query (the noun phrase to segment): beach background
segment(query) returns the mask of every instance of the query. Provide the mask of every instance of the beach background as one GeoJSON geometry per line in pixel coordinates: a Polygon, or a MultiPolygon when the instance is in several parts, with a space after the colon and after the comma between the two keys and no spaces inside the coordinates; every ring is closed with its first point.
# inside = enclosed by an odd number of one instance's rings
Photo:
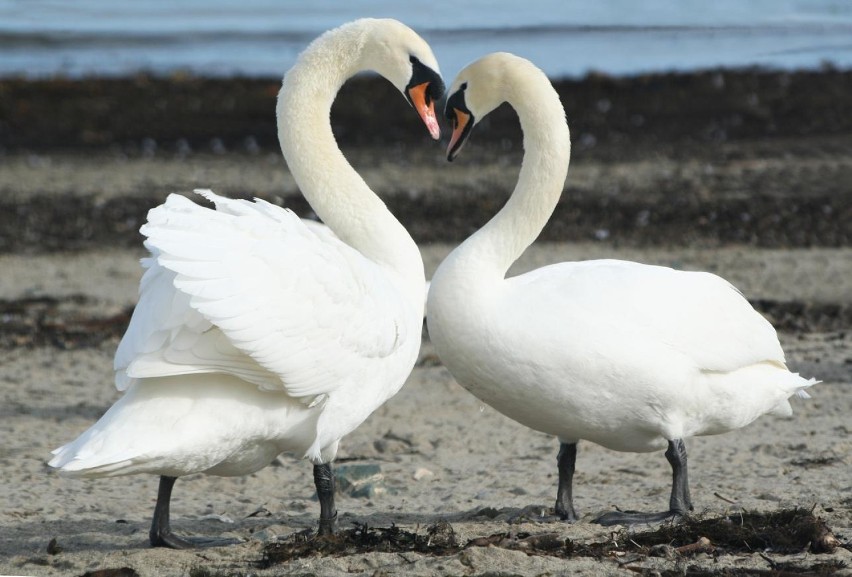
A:
{"type": "MultiPolygon", "coordinates": [[[[64,2],[0,0],[0,474],[0,575],[122,574],[267,575],[612,575],[639,572],[751,575],[779,571],[850,575],[852,522],[852,5],[845,1],[565,2],[302,3],[265,1],[116,3],[99,0],[64,2]],[[62,479],[45,466],[50,450],[76,437],[116,401],[111,359],[135,303],[143,253],[138,229],[147,211],[172,193],[207,186],[224,195],[265,198],[311,216],[277,149],[273,107],[281,76],[304,46],[324,30],[360,16],[391,16],[410,24],[432,44],[448,83],[465,63],[489,51],[508,50],[532,59],[548,73],[560,93],[572,131],[573,158],[562,200],[549,226],[513,270],[520,271],[560,260],[614,257],[718,273],[734,283],[777,327],[791,369],[822,380],[809,401],[795,400],[791,418],[764,417],[740,432],[688,440],[692,492],[698,514],[711,517],[800,507],[825,520],[842,545],[831,553],[761,549],[657,557],[646,554],[559,557],[496,544],[443,555],[393,551],[310,555],[264,569],[264,547],[314,525],[318,514],[309,463],[284,456],[259,473],[241,478],[189,477],[177,483],[172,508],[175,529],[192,534],[231,535],[246,541],[231,548],[183,552],[151,550],[146,539],[158,480],[144,476],[88,481],[62,479]]],[[[628,542],[631,535],[590,524],[595,515],[614,507],[655,510],[667,503],[671,473],[662,454],[634,455],[581,444],[574,491],[581,521],[571,526],[516,516],[525,506],[551,507],[555,496],[557,442],[504,418],[461,389],[439,362],[425,332],[423,351],[407,386],[340,445],[340,528],[396,526],[422,535],[438,521],[449,522],[460,544],[502,532],[517,544],[527,533],[583,543],[628,542]]],[[[452,248],[498,210],[510,192],[523,153],[515,114],[503,106],[482,123],[456,163],[447,164],[442,145],[433,144],[406,103],[387,83],[367,75],[344,86],[331,116],[341,149],[417,240],[429,275],[452,248]]]]}

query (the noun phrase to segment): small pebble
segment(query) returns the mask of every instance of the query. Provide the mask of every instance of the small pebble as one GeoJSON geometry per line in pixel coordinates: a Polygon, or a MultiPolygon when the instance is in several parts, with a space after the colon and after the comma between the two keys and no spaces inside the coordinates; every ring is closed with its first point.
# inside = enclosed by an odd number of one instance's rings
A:
{"type": "Polygon", "coordinates": [[[430,470],[422,467],[416,470],[413,475],[414,480],[419,481],[423,479],[430,479],[434,477],[434,473],[430,470]]]}

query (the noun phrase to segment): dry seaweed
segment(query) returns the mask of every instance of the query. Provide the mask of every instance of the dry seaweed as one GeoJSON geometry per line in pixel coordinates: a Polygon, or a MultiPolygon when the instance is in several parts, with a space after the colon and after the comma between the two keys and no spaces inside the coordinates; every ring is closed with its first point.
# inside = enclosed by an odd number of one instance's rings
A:
{"type": "MultiPolygon", "coordinates": [[[[753,576],[762,577],[826,577],[834,574],[846,566],[840,561],[831,561],[826,563],[818,563],[807,566],[798,566],[790,564],[778,564],[770,569],[717,567],[709,568],[690,565],[685,568],[667,569],[654,572],[662,577],[682,577],[686,574],[690,577],[749,577],[753,576]]],[[[648,571],[642,567],[626,567],[632,571],[643,574],[648,571]]]]}
{"type": "Polygon", "coordinates": [[[440,522],[428,527],[424,533],[406,531],[394,525],[388,528],[372,527],[356,523],[354,528],[340,531],[331,536],[316,537],[312,531],[308,530],[291,535],[285,541],[269,544],[264,549],[261,567],[268,567],[298,558],[314,556],[344,556],[370,552],[414,552],[438,556],[454,554],[460,550],[450,523],[440,522]]]}
{"type": "MultiPolygon", "coordinates": [[[[494,547],[522,551],[528,554],[566,558],[589,557],[598,559],[611,558],[624,565],[651,556],[663,556],[673,558],[689,558],[697,554],[772,552],[778,554],[790,554],[808,551],[815,553],[832,553],[839,543],[823,520],[802,509],[789,509],[763,513],[743,513],[729,516],[710,518],[687,517],[675,522],[665,523],[654,530],[635,533],[620,531],[604,542],[577,542],[553,532],[533,533],[510,531],[475,538],[462,545],[458,543],[451,525],[445,521],[429,526],[424,533],[406,531],[396,526],[385,528],[357,525],[352,529],[342,531],[331,537],[315,538],[310,530],[295,534],[283,541],[266,545],[261,566],[268,567],[302,557],[317,556],[343,556],[368,552],[412,552],[436,556],[452,555],[470,547],[494,547]]],[[[804,568],[790,564],[775,563],[772,572],[738,569],[713,575],[830,575],[844,566],[841,562],[827,561],[804,568]]]]}
{"type": "Polygon", "coordinates": [[[84,573],[81,577],[138,577],[139,575],[135,570],[129,567],[121,567],[119,568],[112,568],[95,570],[84,573]]]}
{"type": "Polygon", "coordinates": [[[708,538],[715,548],[730,553],[765,551],[776,553],[798,553],[808,550],[813,553],[832,553],[839,543],[823,520],[813,515],[811,511],[795,508],[769,512],[745,512],[724,517],[703,519],[696,517],[686,518],[679,522],[665,523],[656,530],[631,534],[629,540],[641,547],[650,547],[664,543],[676,547],[680,547],[696,542],[702,537],[708,538]]]}

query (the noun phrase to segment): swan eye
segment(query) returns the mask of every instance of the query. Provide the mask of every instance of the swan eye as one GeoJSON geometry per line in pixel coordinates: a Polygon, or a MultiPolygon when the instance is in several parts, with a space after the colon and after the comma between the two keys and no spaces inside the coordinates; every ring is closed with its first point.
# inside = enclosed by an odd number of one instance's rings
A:
{"type": "Polygon", "coordinates": [[[468,86],[467,82],[464,82],[460,85],[459,90],[466,90],[468,86]]]}

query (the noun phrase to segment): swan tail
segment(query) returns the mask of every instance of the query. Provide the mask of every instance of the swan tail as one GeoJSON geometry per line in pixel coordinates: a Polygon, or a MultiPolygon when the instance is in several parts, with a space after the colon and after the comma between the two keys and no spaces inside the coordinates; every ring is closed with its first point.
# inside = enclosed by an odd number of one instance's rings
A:
{"type": "Polygon", "coordinates": [[[76,447],[76,442],[56,449],[51,453],[55,456],[47,463],[50,467],[57,469],[59,474],[66,477],[87,478],[106,477],[127,474],[133,472],[130,468],[138,461],[125,455],[114,454],[107,457],[90,455],[88,456],[76,447]]]}
{"type": "Polygon", "coordinates": [[[806,389],[822,381],[814,379],[806,379],[802,377],[797,373],[788,373],[787,394],[788,396],[769,411],[769,414],[783,417],[787,417],[793,415],[793,410],[789,398],[793,396],[802,399],[808,399],[812,398],[806,389]]]}
{"type": "MultiPolygon", "coordinates": [[[[60,476],[75,478],[99,478],[130,474],[134,471],[129,470],[134,463],[132,460],[127,460],[109,463],[98,466],[87,466],[73,461],[61,467],[56,467],[60,476]]],[[[47,463],[52,466],[53,461],[47,463]]]]}
{"type": "Polygon", "coordinates": [[[791,373],[792,378],[794,376],[796,380],[793,393],[799,398],[804,399],[808,399],[812,398],[806,389],[822,382],[822,381],[813,378],[807,379],[803,378],[797,373],[791,373]]]}
{"type": "Polygon", "coordinates": [[[52,451],[53,456],[47,464],[58,471],[61,476],[95,478],[121,475],[139,472],[140,468],[151,461],[140,448],[121,446],[123,444],[111,442],[122,435],[114,432],[110,433],[100,428],[96,424],[73,441],[52,451]]]}
{"type": "MultiPolygon", "coordinates": [[[[812,399],[811,395],[805,389],[805,387],[803,387],[796,390],[795,394],[798,398],[805,399],[812,399]]],[[[809,383],[806,386],[806,388],[819,383],[822,382],[814,379],[810,379],[809,383]]]]}

